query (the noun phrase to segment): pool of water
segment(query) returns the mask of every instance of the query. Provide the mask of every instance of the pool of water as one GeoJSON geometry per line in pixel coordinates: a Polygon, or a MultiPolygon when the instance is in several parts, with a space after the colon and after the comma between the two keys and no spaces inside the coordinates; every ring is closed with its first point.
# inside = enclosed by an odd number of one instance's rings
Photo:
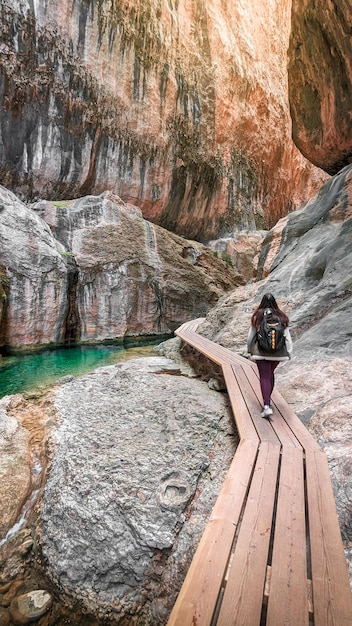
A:
{"type": "Polygon", "coordinates": [[[79,376],[87,373],[100,366],[109,365],[136,357],[155,355],[152,345],[135,347],[126,349],[116,346],[96,345],[94,346],[80,346],[43,351],[36,353],[18,356],[4,357],[0,365],[0,397],[18,393],[41,391],[51,385],[60,378],[67,375],[79,376]]]}

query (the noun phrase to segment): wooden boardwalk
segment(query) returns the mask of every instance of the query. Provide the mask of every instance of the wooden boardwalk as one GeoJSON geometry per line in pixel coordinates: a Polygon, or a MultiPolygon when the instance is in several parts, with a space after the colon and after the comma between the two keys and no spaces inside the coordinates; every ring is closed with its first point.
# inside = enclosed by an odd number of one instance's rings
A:
{"type": "Polygon", "coordinates": [[[261,397],[257,368],[250,361],[203,337],[196,332],[200,319],[181,325],[175,334],[222,367],[240,441],[229,470],[169,619],[168,626],[352,626],[352,600],[346,563],[326,456],[281,395],[275,389],[272,397],[274,412],[271,421],[260,418],[261,397]]]}

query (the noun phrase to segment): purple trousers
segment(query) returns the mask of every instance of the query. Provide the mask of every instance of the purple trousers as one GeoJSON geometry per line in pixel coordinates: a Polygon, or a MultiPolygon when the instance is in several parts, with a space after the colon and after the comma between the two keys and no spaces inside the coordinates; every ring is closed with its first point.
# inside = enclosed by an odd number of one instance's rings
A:
{"type": "Polygon", "coordinates": [[[276,368],[279,364],[279,361],[257,360],[256,362],[258,367],[260,379],[260,385],[263,398],[263,404],[270,406],[271,395],[274,387],[275,381],[274,372],[276,368]]]}

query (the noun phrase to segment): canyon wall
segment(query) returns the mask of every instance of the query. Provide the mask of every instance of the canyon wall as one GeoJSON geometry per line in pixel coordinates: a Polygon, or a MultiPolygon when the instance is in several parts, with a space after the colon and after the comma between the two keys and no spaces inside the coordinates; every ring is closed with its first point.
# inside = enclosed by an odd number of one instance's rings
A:
{"type": "Polygon", "coordinates": [[[327,177],[305,160],[292,142],[288,98],[286,57],[290,27],[291,0],[268,0],[258,3],[193,0],[126,0],[71,2],[67,0],[29,1],[1,1],[0,76],[0,182],[24,199],[66,199],[111,190],[124,200],[139,206],[146,218],[184,236],[204,241],[244,229],[266,228],[308,199],[327,177]]]}
{"type": "Polygon", "coordinates": [[[199,243],[185,239],[145,220],[135,207],[127,206],[118,198],[106,192],[100,196],[89,196],[69,202],[54,203],[47,201],[38,202],[30,208],[22,203],[12,192],[0,187],[0,247],[4,273],[0,279],[5,284],[3,307],[0,323],[0,346],[18,350],[42,346],[110,340],[121,340],[142,335],[148,336],[169,334],[184,321],[205,314],[225,291],[229,291],[245,281],[233,264],[199,243]]]}
{"type": "Polygon", "coordinates": [[[323,0],[292,0],[292,26],[289,50],[289,65],[288,69],[290,106],[293,126],[293,138],[300,150],[310,161],[330,174],[335,174],[345,166],[352,162],[352,135],[351,131],[352,115],[352,6],[350,0],[341,0],[330,2],[323,0]]]}

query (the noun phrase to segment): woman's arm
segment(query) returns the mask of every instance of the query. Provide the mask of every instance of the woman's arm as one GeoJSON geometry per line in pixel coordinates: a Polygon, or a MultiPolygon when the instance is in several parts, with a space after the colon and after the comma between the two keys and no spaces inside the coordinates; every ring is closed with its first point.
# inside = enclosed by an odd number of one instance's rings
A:
{"type": "Polygon", "coordinates": [[[286,347],[290,357],[291,357],[293,349],[293,344],[289,329],[290,328],[286,327],[284,333],[286,341],[286,347]]]}
{"type": "Polygon", "coordinates": [[[252,343],[253,340],[256,335],[256,329],[251,325],[248,332],[247,341],[247,352],[250,352],[251,347],[252,343]]]}

